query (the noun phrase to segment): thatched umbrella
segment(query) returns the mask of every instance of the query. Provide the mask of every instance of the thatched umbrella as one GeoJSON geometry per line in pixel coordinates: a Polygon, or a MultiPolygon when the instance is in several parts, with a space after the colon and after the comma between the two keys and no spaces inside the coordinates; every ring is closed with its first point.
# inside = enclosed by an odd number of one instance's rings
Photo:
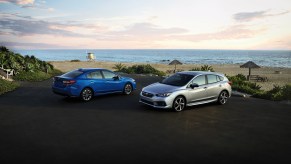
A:
{"type": "Polygon", "coordinates": [[[175,65],[175,68],[174,72],[176,72],[176,65],[182,65],[182,63],[181,62],[177,60],[174,60],[170,62],[169,65],[175,65]]]}
{"type": "Polygon", "coordinates": [[[240,66],[240,68],[249,68],[249,73],[248,80],[250,80],[251,70],[251,68],[260,68],[260,66],[259,66],[253,62],[252,61],[248,61],[248,62],[240,66]]]}

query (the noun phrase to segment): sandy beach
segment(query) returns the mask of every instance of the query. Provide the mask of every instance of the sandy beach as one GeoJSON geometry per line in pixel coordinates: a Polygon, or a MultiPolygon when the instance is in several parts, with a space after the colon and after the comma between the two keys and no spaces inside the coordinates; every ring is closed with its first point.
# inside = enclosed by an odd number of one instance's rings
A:
{"type": "MultiPolygon", "coordinates": [[[[274,84],[281,86],[285,85],[286,84],[291,83],[291,68],[266,67],[262,67],[257,69],[252,69],[252,75],[257,75],[264,76],[268,78],[268,82],[256,82],[263,87],[261,89],[268,90],[272,89],[274,84]]],[[[80,68],[104,68],[108,69],[113,70],[114,65],[118,63],[116,62],[103,62],[97,61],[91,62],[83,61],[79,62],[63,61],[52,61],[54,62],[50,62],[55,68],[65,72],[75,69],[80,68]]],[[[233,75],[240,74],[248,75],[248,69],[246,68],[240,68],[240,64],[220,64],[218,65],[211,65],[217,73],[218,72],[223,73],[227,75],[233,75]]],[[[150,64],[152,66],[157,69],[161,71],[167,72],[167,70],[173,70],[174,66],[173,65],[161,64],[150,64]]],[[[184,64],[182,65],[177,65],[177,69],[180,70],[189,70],[195,67],[199,67],[202,65],[194,64],[184,64]]],[[[148,64],[150,63],[121,63],[127,66],[131,66],[137,64],[148,64]]]]}

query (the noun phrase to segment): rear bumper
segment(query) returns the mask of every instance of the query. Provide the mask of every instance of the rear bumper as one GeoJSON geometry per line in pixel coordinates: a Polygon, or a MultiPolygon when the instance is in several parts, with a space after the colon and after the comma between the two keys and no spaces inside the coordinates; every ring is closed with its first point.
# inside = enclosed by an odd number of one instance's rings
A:
{"type": "Polygon", "coordinates": [[[70,87],[61,88],[55,87],[53,85],[52,89],[53,93],[57,94],[58,95],[73,97],[78,97],[79,95],[79,93],[75,91],[74,93],[74,89],[73,89],[70,87]]]}

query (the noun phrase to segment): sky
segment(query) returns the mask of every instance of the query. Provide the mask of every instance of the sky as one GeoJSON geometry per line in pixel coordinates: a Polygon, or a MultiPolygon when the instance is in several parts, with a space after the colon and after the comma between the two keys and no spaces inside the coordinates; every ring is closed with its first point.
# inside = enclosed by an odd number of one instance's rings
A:
{"type": "Polygon", "coordinates": [[[246,49],[257,50],[291,50],[291,0],[84,0],[80,1],[76,0],[0,0],[0,44],[15,49],[237,49],[242,50],[246,49]]]}

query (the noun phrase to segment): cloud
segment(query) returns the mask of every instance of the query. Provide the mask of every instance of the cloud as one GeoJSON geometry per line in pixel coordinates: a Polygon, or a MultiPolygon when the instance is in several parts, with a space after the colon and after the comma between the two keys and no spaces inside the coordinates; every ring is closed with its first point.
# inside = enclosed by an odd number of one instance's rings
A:
{"type": "Polygon", "coordinates": [[[0,3],[12,3],[18,5],[22,5],[20,6],[26,5],[33,4],[35,0],[0,0],[0,3]]]}
{"type": "Polygon", "coordinates": [[[242,25],[233,25],[235,26],[231,26],[223,30],[217,32],[209,33],[195,34],[179,35],[175,35],[170,37],[173,39],[182,40],[196,42],[208,40],[225,40],[240,39],[251,38],[258,34],[259,33],[264,31],[263,29],[257,30],[253,30],[246,27],[248,26],[242,25]]]}
{"type": "Polygon", "coordinates": [[[0,0],[0,3],[11,3],[16,5],[21,6],[21,8],[35,9],[39,9],[46,10],[51,12],[54,11],[54,8],[47,7],[45,6],[46,2],[47,1],[43,1],[27,0],[0,0]]]}
{"type": "Polygon", "coordinates": [[[25,42],[27,43],[17,42],[0,42],[0,45],[3,46],[9,47],[22,48],[32,47],[45,48],[53,48],[51,47],[58,48],[63,48],[66,46],[62,46],[54,44],[38,43],[29,43],[25,42]]]}
{"type": "Polygon", "coordinates": [[[251,21],[255,19],[259,19],[261,18],[277,16],[282,15],[289,13],[289,11],[287,11],[279,13],[274,14],[270,14],[270,11],[266,10],[268,11],[264,11],[248,12],[242,12],[234,14],[233,17],[236,21],[245,22],[251,21]]]}
{"type": "Polygon", "coordinates": [[[97,31],[102,28],[96,25],[81,24],[75,23],[66,23],[62,22],[62,23],[35,19],[29,16],[24,16],[17,14],[2,14],[4,13],[0,14],[0,34],[5,34],[9,33],[18,36],[39,35],[45,35],[43,34],[60,36],[75,37],[92,37],[92,36],[81,32],[86,31],[97,31]]]}
{"type": "Polygon", "coordinates": [[[106,33],[107,35],[112,37],[114,39],[118,38],[121,39],[121,38],[128,39],[138,40],[157,39],[162,39],[174,34],[179,34],[188,32],[188,30],[181,28],[174,28],[176,27],[170,28],[164,28],[151,23],[135,23],[135,24],[128,26],[125,27],[125,30],[117,31],[113,31],[106,33]]]}

